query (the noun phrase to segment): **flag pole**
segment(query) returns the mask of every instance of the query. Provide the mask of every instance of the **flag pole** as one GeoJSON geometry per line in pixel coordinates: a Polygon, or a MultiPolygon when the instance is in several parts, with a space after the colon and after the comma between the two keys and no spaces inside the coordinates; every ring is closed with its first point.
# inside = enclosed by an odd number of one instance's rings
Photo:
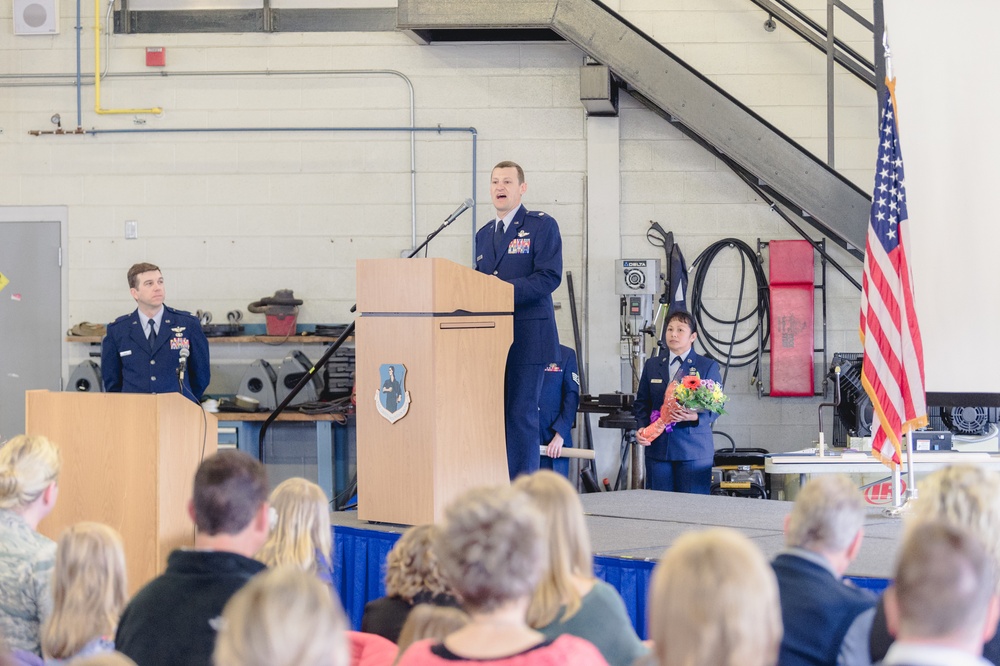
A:
{"type": "Polygon", "coordinates": [[[918,491],[915,477],[916,473],[913,457],[914,448],[913,445],[913,427],[909,426],[906,432],[907,454],[907,480],[906,503],[917,500],[918,496],[918,491]]]}

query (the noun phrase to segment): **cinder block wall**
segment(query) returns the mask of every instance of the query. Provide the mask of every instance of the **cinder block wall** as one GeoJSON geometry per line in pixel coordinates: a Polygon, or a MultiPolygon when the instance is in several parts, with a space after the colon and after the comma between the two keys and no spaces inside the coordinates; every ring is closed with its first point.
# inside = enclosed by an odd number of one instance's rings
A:
{"type": "MultiPolygon", "coordinates": [[[[407,133],[359,131],[145,133],[34,137],[28,130],[51,130],[50,115],[60,112],[65,129],[76,127],[74,86],[10,86],[43,79],[6,79],[0,99],[0,205],[66,205],[69,212],[69,322],[108,321],[134,307],[125,286],[124,271],[134,261],[151,260],[164,268],[170,303],[179,308],[211,310],[218,318],[282,287],[304,299],[300,322],[347,322],[354,297],[354,260],[398,256],[411,242],[410,147],[407,133]],[[124,221],[138,221],[139,239],[124,240],[124,221]]],[[[413,83],[417,127],[474,128],[478,147],[473,175],[472,132],[418,133],[416,140],[416,235],[419,242],[476,187],[478,225],[491,219],[487,179],[493,163],[512,158],[526,167],[529,185],[525,205],[545,210],[559,220],[564,240],[564,267],[577,277],[578,301],[588,270],[585,253],[586,214],[586,119],[579,101],[578,70],[584,54],[568,44],[462,44],[422,46],[397,33],[112,36],[110,73],[143,72],[145,46],[166,46],[169,77],[108,77],[101,83],[104,108],[163,106],[163,114],[95,115],[93,86],[83,86],[83,127],[88,130],[400,127],[409,125],[409,90],[401,78],[380,74],[284,76],[281,70],[399,70],[413,83]],[[234,75],[268,68],[270,76],[234,75]]],[[[716,159],[626,95],[622,95],[620,208],[623,255],[660,257],[644,238],[650,219],[673,231],[689,262],[711,243],[731,235],[747,242],[796,237],[792,231],[716,159]]],[[[803,65],[784,29],[763,34],[761,12],[747,11],[738,0],[681,3],[621,2],[626,17],[679,50],[679,54],[814,151],[825,153],[825,122],[814,122],[815,104],[804,112],[800,92],[816,89],[822,65],[803,65]]],[[[718,423],[742,445],[787,450],[808,446],[816,434],[816,399],[758,399],[745,369],[730,372],[731,413],[718,423]]],[[[75,71],[73,5],[63,3],[62,34],[52,37],[14,37],[9,5],[0,11],[0,74],[11,75],[75,71]]],[[[843,114],[844,142],[860,146],[843,171],[866,188],[875,154],[874,92],[845,100],[857,113],[843,114]]],[[[830,350],[856,351],[858,292],[830,270],[830,350]]],[[[258,357],[279,362],[285,349],[254,346],[218,353],[221,368],[209,391],[233,392],[241,364],[258,357]]],[[[472,264],[472,217],[468,213],[432,245],[430,255],[472,264]]],[[[709,306],[721,309],[735,297],[736,258],[717,261],[722,273],[707,295],[709,306]]],[[[83,41],[84,79],[92,78],[92,18],[85,7],[83,41]]],[[[556,293],[561,336],[573,340],[565,283],[556,293]]],[[[610,476],[618,465],[613,451],[601,452],[600,474],[610,476]]],[[[835,249],[831,252],[858,277],[861,264],[835,249]]],[[[86,357],[87,349],[71,344],[67,367],[86,357]]],[[[614,284],[591,284],[590,289],[614,291],[614,284]]],[[[591,386],[593,393],[614,390],[619,386],[591,386]]],[[[263,323],[263,315],[246,315],[246,321],[263,323]]],[[[618,356],[618,348],[590,352],[618,356]]],[[[618,312],[582,314],[617,318],[618,312]]]]}

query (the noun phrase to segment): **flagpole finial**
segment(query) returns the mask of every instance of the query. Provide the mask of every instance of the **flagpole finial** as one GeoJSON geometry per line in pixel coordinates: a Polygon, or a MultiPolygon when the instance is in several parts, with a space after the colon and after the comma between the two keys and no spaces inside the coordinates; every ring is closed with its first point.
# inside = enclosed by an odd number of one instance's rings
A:
{"type": "Polygon", "coordinates": [[[883,32],[882,44],[883,44],[884,57],[886,73],[886,78],[889,82],[893,80],[891,56],[891,52],[889,44],[888,29],[887,26],[883,32]]]}

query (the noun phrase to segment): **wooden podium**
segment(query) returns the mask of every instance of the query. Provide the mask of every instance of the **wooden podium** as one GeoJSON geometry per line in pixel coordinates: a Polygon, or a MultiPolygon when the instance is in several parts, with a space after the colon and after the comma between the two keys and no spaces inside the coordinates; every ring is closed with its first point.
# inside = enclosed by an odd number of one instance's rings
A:
{"type": "Polygon", "coordinates": [[[443,259],[366,259],[357,262],[357,301],[359,314],[356,325],[358,512],[361,520],[413,525],[438,521],[450,500],[467,489],[484,485],[508,484],[504,423],[504,373],[508,350],[513,338],[513,285],[443,259]],[[403,379],[399,405],[406,405],[406,415],[392,423],[384,414],[397,418],[403,408],[393,411],[386,406],[395,394],[387,387],[386,366],[392,364],[396,381],[403,379]]]}
{"type": "Polygon", "coordinates": [[[202,459],[217,452],[217,418],[178,393],[151,395],[140,394],[52,392],[26,391],[26,433],[46,436],[60,447],[63,462],[59,480],[59,495],[53,512],[40,523],[40,532],[55,540],[66,527],[83,520],[106,523],[119,531],[124,539],[130,595],[165,569],[168,554],[177,547],[193,545],[195,528],[187,512],[195,472],[202,459]]]}

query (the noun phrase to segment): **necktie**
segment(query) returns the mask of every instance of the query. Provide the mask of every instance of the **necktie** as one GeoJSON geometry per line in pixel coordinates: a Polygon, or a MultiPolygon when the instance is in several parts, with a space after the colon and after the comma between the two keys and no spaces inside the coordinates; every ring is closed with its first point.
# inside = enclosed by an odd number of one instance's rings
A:
{"type": "Polygon", "coordinates": [[[155,344],[156,338],[155,321],[151,319],[149,321],[149,331],[148,340],[151,351],[155,344]]]}
{"type": "Polygon", "coordinates": [[[494,245],[495,255],[500,255],[504,233],[504,224],[502,220],[497,220],[494,241],[494,245]]]}
{"type": "Polygon", "coordinates": [[[670,376],[672,380],[677,378],[677,376],[680,370],[681,363],[681,359],[679,356],[675,356],[671,361],[669,365],[670,376]]]}

